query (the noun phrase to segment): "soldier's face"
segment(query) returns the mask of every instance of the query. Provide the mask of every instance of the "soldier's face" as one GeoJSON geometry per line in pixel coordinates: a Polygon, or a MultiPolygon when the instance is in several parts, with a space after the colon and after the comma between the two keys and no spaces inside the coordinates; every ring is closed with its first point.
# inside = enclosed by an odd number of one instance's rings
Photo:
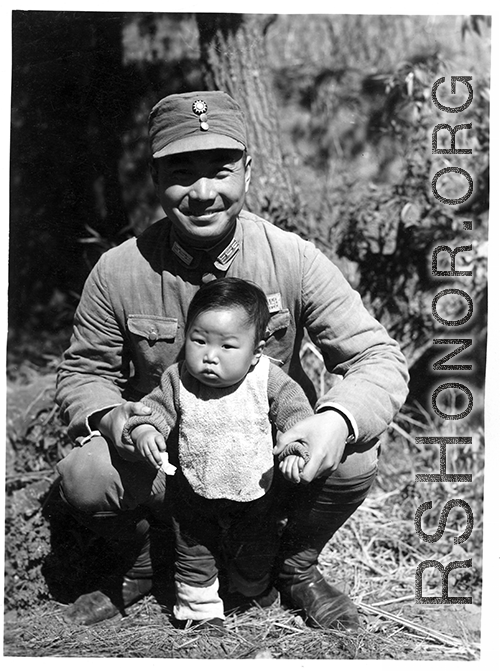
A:
{"type": "Polygon", "coordinates": [[[251,159],[240,150],[214,149],[204,151],[188,152],[165,157],[157,160],[157,172],[155,181],[159,200],[165,212],[182,237],[196,246],[211,246],[223,237],[232,227],[243,206],[245,195],[249,187],[251,170],[251,159]]]}

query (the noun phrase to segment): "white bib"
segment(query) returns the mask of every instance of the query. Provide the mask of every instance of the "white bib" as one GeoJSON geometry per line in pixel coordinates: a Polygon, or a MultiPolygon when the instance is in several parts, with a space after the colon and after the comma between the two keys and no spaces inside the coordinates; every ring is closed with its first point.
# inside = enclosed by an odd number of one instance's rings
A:
{"type": "Polygon", "coordinates": [[[212,499],[222,498],[237,501],[250,501],[262,497],[270,487],[273,473],[272,437],[267,389],[269,372],[269,359],[263,355],[257,364],[240,384],[224,389],[207,387],[188,374],[184,366],[180,382],[179,460],[182,472],[197,495],[212,499]]]}

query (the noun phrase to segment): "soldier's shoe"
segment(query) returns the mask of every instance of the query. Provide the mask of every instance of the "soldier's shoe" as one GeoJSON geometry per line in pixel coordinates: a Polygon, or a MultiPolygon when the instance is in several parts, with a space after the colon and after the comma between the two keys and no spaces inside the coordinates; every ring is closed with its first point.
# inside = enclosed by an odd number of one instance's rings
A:
{"type": "Polygon", "coordinates": [[[113,617],[119,614],[125,615],[125,609],[149,594],[152,588],[152,578],[131,578],[126,576],[119,580],[111,581],[109,585],[90,593],[82,595],[72,604],[65,609],[62,616],[64,621],[69,624],[90,625],[113,617]]]}
{"type": "Polygon", "coordinates": [[[328,629],[355,631],[359,628],[360,624],[356,607],[349,597],[328,583],[323,577],[315,565],[305,570],[298,570],[288,573],[284,570],[280,573],[278,585],[284,602],[295,609],[303,611],[306,617],[307,622],[312,626],[328,629]]]}

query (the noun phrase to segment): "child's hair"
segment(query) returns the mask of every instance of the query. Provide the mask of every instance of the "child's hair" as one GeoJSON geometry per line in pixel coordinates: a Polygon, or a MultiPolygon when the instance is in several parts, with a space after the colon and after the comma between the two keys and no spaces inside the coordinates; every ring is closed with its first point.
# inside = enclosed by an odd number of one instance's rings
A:
{"type": "Polygon", "coordinates": [[[186,321],[186,332],[197,316],[210,310],[241,307],[248,315],[248,322],[255,327],[255,345],[264,338],[270,315],[265,294],[257,285],[241,279],[224,277],[212,281],[202,286],[192,299],[188,311],[186,321]]]}

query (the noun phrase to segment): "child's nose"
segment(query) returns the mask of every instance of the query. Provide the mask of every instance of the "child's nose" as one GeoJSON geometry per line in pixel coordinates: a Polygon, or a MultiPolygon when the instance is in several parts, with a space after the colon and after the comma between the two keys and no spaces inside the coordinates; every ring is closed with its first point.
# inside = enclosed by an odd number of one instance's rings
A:
{"type": "Polygon", "coordinates": [[[207,363],[216,363],[217,361],[217,353],[215,348],[211,348],[211,349],[206,350],[204,356],[204,362],[207,363]]]}

